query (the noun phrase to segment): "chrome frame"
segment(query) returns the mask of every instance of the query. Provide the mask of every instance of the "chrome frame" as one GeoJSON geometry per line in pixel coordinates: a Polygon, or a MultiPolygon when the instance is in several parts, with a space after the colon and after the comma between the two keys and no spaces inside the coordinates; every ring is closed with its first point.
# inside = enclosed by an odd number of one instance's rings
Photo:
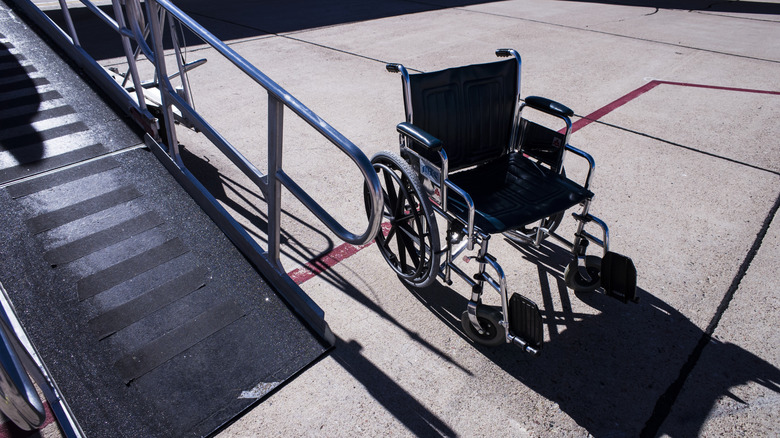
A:
{"type": "MultiPolygon", "coordinates": [[[[78,438],[83,437],[84,433],[80,427],[70,407],[63,397],[61,392],[31,341],[18,318],[17,313],[4,287],[0,283],[0,330],[4,339],[8,343],[2,347],[7,348],[2,354],[16,358],[15,362],[20,363],[22,369],[17,371],[29,373],[35,383],[44,395],[59,423],[60,429],[66,438],[78,438]]],[[[3,394],[4,397],[23,396],[20,394],[3,394]]]]}

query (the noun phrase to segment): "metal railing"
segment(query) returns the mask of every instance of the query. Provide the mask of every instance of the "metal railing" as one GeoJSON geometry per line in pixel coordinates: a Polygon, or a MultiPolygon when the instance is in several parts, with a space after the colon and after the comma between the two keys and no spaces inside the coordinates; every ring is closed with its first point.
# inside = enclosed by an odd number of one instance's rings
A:
{"type": "Polygon", "coordinates": [[[104,90],[137,121],[147,133],[147,143],[160,145],[166,155],[163,162],[239,248],[265,275],[287,301],[328,341],[335,339],[324,321],[324,313],[286,274],[280,261],[282,187],[286,188],[341,240],[357,245],[369,242],[378,233],[381,216],[381,185],[369,160],[359,148],[284,89],[168,0],[112,0],[114,18],[87,0],[80,1],[120,37],[128,69],[120,83],[83,48],[65,0],[59,0],[66,26],[62,29],[28,0],[15,0],[104,90]],[[268,118],[267,149],[268,171],[264,174],[194,109],[186,80],[189,66],[183,63],[176,27],[188,29],[236,67],[244,74],[267,91],[268,118]],[[368,225],[362,233],[356,234],[349,231],[303,189],[282,167],[284,110],[289,110],[304,121],[349,158],[361,173],[368,198],[368,225]],[[176,116],[185,120],[205,137],[261,190],[267,202],[268,230],[268,249],[262,249],[187,169],[181,159],[174,120],[176,116]],[[167,23],[169,41],[176,56],[176,72],[170,75],[165,60],[163,41],[167,23]],[[154,65],[154,80],[142,82],[137,63],[141,54],[154,65]],[[162,102],[159,108],[149,108],[146,94],[151,87],[158,88],[162,102]],[[171,81],[175,77],[183,86],[178,93],[171,81]]]}

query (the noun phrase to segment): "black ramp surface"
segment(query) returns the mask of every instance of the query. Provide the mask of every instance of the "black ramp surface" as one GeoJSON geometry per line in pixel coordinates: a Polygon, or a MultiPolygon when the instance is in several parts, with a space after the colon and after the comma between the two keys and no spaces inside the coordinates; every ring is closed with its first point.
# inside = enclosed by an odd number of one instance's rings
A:
{"type": "Polygon", "coordinates": [[[21,320],[87,436],[108,437],[202,436],[211,434],[324,353],[326,348],[301,322],[149,151],[132,147],[142,141],[21,22],[0,17],[0,280],[15,306],[21,320]]]}
{"type": "Polygon", "coordinates": [[[1,228],[0,235],[0,278],[20,312],[22,321],[89,436],[116,436],[118,430],[126,436],[207,435],[255,403],[261,397],[320,356],[326,349],[304,326],[166,172],[149,151],[137,149],[109,158],[121,164],[86,176],[72,172],[73,180],[65,181],[56,173],[0,189],[1,228]],[[119,203],[68,216],[69,223],[52,214],[93,199],[101,199],[117,187],[132,187],[139,195],[119,203]],[[27,183],[41,187],[41,178],[51,178],[50,187],[14,199],[11,192],[28,192],[27,183]],[[60,226],[44,227],[31,219],[48,217],[60,226]],[[148,226],[137,226],[138,218],[146,218],[148,226]]]}

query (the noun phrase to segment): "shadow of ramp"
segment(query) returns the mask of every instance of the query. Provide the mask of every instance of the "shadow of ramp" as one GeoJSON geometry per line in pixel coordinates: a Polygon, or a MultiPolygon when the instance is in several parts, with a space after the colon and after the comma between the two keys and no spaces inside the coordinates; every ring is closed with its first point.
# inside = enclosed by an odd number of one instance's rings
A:
{"type": "MultiPolygon", "coordinates": [[[[642,299],[638,305],[626,305],[599,293],[581,294],[572,297],[564,284],[561,271],[568,260],[567,251],[546,244],[539,249],[519,247],[523,256],[538,266],[544,305],[542,310],[544,326],[549,336],[540,357],[534,358],[509,345],[493,348],[474,344],[476,348],[505,372],[547,399],[556,403],[564,413],[594,436],[603,437],[623,436],[630,437],[642,435],[658,401],[677,378],[683,365],[705,333],[678,311],[647,291],[639,289],[638,296],[642,299]],[[598,312],[576,313],[569,304],[574,299],[578,299],[598,312]],[[563,308],[553,308],[556,293],[563,308]]],[[[728,395],[734,386],[755,382],[777,393],[780,370],[738,346],[712,341],[707,347],[708,354],[695,366],[717,376],[709,386],[689,392],[684,424],[665,425],[659,432],[676,437],[695,436],[707,419],[712,407],[719,398],[728,395]]],[[[449,288],[437,283],[427,288],[410,291],[440,319],[466,340],[457,317],[466,307],[467,299],[449,288]]]]}
{"type": "MultiPolygon", "coordinates": [[[[182,146],[180,151],[182,160],[187,168],[216,199],[226,207],[233,211],[234,217],[245,222],[245,230],[253,237],[264,244],[268,245],[268,229],[267,202],[261,190],[257,186],[251,187],[245,186],[252,183],[238,181],[230,176],[225,171],[218,168],[207,159],[194,153],[182,146]]],[[[281,232],[282,254],[302,265],[314,261],[320,260],[331,252],[335,246],[333,238],[318,228],[316,224],[308,223],[296,216],[282,209],[282,214],[285,219],[290,219],[321,239],[323,243],[323,248],[315,250],[303,244],[291,233],[283,228],[281,232]]]]}
{"type": "Polygon", "coordinates": [[[458,435],[451,428],[405,390],[398,385],[394,380],[361,354],[362,346],[354,340],[347,342],[337,337],[335,350],[330,354],[338,363],[363,385],[373,398],[377,401],[415,436],[423,437],[430,436],[445,436],[449,437],[458,435]]]}

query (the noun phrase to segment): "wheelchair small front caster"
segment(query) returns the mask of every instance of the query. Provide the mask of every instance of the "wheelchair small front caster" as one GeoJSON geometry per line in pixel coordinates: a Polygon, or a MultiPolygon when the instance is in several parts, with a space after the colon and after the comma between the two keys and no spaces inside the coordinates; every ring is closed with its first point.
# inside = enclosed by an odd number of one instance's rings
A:
{"type": "Polygon", "coordinates": [[[475,342],[487,346],[498,346],[506,343],[505,328],[499,323],[503,318],[502,313],[496,309],[485,306],[479,306],[477,310],[477,319],[482,327],[483,334],[479,333],[476,327],[473,326],[469,318],[468,310],[464,311],[461,316],[461,325],[466,335],[475,342]]]}
{"type": "Polygon", "coordinates": [[[586,256],[585,261],[585,270],[590,278],[586,279],[579,270],[577,258],[573,259],[566,268],[564,272],[564,279],[567,286],[576,292],[592,292],[601,286],[601,258],[594,256],[586,256]]]}

